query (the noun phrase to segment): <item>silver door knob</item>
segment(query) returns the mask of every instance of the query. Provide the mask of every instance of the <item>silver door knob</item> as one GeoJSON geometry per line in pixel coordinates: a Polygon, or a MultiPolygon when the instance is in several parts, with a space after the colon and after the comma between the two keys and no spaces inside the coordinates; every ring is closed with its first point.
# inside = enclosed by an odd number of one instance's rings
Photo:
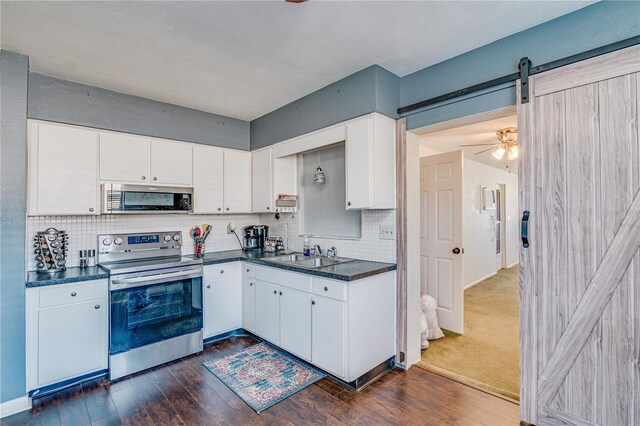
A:
{"type": "Polygon", "coordinates": [[[458,255],[456,254],[460,254],[461,250],[457,247],[453,249],[452,252],[452,253],[458,255]]]}
{"type": "Polygon", "coordinates": [[[274,294],[277,294],[277,292],[278,291],[274,290],[274,294]]]}
{"type": "Polygon", "coordinates": [[[270,210],[270,207],[266,207],[266,210],[270,210]]]}
{"type": "Polygon", "coordinates": [[[223,210],[219,207],[218,210],[219,211],[223,210]]]}
{"type": "Polygon", "coordinates": [[[100,307],[100,305],[96,305],[95,304],[94,309],[99,309],[100,307]]]}
{"type": "Polygon", "coordinates": [[[223,274],[224,272],[224,270],[220,270],[220,273],[223,274]]]}
{"type": "Polygon", "coordinates": [[[72,292],[71,295],[73,297],[77,296],[77,293],[76,292],[72,292]]]}
{"type": "Polygon", "coordinates": [[[142,180],[146,180],[146,176],[142,176],[141,178],[142,180]]]}
{"type": "Polygon", "coordinates": [[[328,287],[326,285],[324,288],[324,291],[328,291],[328,287]]]}
{"type": "Polygon", "coordinates": [[[229,208],[227,206],[226,211],[229,211],[229,208]]]}
{"type": "Polygon", "coordinates": [[[94,208],[89,208],[89,211],[92,212],[94,211],[94,208]]]}
{"type": "Polygon", "coordinates": [[[157,177],[153,177],[153,181],[157,181],[157,177]]]}
{"type": "Polygon", "coordinates": [[[207,289],[211,288],[211,285],[207,285],[206,288],[209,288],[207,289]]]}

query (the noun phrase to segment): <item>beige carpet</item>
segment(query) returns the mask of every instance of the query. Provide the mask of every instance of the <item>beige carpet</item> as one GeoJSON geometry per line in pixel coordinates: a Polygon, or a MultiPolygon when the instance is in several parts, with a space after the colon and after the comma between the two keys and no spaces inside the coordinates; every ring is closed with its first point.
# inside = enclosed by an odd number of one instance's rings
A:
{"type": "Polygon", "coordinates": [[[434,372],[450,373],[453,378],[507,397],[515,400],[519,400],[519,305],[518,266],[502,270],[496,275],[466,290],[464,302],[465,306],[464,336],[444,330],[446,338],[430,342],[430,347],[422,352],[422,361],[418,364],[434,372]]]}

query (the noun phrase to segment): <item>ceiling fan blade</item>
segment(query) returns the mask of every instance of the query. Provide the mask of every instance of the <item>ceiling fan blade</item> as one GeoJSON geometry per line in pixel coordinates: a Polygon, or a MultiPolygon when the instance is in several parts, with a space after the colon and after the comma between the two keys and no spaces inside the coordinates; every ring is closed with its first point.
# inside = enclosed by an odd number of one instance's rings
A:
{"type": "Polygon", "coordinates": [[[484,144],[468,144],[460,145],[460,147],[465,147],[482,146],[499,146],[503,144],[497,143],[499,144],[491,143],[486,143],[484,144]]]}
{"type": "Polygon", "coordinates": [[[473,155],[478,155],[484,153],[488,151],[490,151],[494,149],[493,147],[486,149],[476,153],[473,155]]]}

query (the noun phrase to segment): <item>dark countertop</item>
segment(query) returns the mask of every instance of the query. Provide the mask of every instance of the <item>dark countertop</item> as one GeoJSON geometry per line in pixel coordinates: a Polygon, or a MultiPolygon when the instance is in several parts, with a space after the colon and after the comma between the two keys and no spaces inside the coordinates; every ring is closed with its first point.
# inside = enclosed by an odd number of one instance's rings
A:
{"type": "Polygon", "coordinates": [[[42,274],[34,271],[28,272],[27,279],[25,284],[27,288],[70,283],[90,280],[105,279],[109,277],[108,273],[100,267],[96,266],[94,267],[83,268],[73,267],[67,268],[66,271],[58,272],[51,274],[42,274]]]}
{"type": "Polygon", "coordinates": [[[261,258],[270,257],[274,257],[282,254],[259,252],[244,252],[241,250],[234,250],[220,252],[206,253],[203,260],[205,266],[209,265],[239,261],[243,261],[275,268],[317,276],[332,279],[346,281],[352,281],[395,270],[396,264],[385,263],[360,260],[355,260],[335,265],[312,269],[297,267],[293,265],[279,264],[263,260],[261,258]]]}

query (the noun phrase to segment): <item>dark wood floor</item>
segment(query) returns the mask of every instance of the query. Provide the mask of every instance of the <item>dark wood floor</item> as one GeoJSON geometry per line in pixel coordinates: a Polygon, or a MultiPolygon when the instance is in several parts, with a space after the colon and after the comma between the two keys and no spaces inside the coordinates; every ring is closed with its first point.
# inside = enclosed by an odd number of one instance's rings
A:
{"type": "Polygon", "coordinates": [[[295,394],[258,415],[210,372],[203,367],[202,363],[255,343],[254,338],[236,337],[206,347],[204,352],[153,369],[114,383],[99,379],[35,400],[31,411],[21,413],[2,419],[1,425],[82,425],[86,424],[101,425],[123,424],[144,425],[285,424],[289,425],[314,424],[357,424],[376,425],[380,424],[467,425],[515,425],[519,423],[519,410],[517,405],[415,367],[406,372],[396,369],[360,392],[353,392],[325,378],[295,394]]]}

